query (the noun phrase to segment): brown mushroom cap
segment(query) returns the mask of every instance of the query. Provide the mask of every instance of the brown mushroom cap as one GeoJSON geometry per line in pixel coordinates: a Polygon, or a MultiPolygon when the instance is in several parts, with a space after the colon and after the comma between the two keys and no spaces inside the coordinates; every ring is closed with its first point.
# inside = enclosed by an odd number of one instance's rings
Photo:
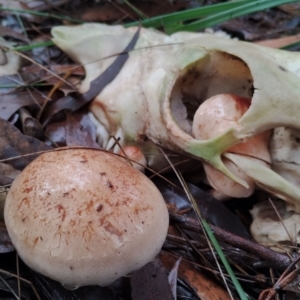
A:
{"type": "Polygon", "coordinates": [[[144,175],[132,167],[124,160],[103,151],[88,149],[62,149],[43,154],[26,167],[13,183],[7,197],[4,214],[7,229],[14,245],[23,261],[33,269],[66,285],[76,286],[91,285],[106,286],[118,278],[134,271],[153,259],[159,252],[167,234],[168,224],[168,212],[162,196],[153,183],[144,175]]]}

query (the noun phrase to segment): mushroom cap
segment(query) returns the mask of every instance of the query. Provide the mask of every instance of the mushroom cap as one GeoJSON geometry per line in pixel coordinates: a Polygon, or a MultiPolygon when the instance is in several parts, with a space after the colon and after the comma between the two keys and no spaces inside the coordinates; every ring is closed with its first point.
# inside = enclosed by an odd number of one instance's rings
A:
{"type": "MultiPolygon", "coordinates": [[[[194,137],[200,140],[206,140],[216,137],[231,128],[237,128],[240,126],[239,121],[249,108],[251,104],[251,99],[245,98],[231,94],[217,94],[204,101],[199,107],[194,116],[192,130],[194,137]]],[[[247,188],[229,178],[224,174],[211,165],[204,163],[204,168],[209,182],[212,187],[228,196],[240,198],[248,197],[255,191],[255,181],[242,170],[242,165],[237,165],[229,159],[222,157],[222,160],[227,169],[248,184],[247,188]]],[[[268,148],[268,143],[270,135],[270,130],[257,135],[226,150],[225,153],[234,153],[247,156],[257,160],[259,163],[264,164],[264,161],[270,163],[271,160],[268,148]]]]}
{"type": "Polygon", "coordinates": [[[44,153],[27,166],[13,183],[8,193],[4,213],[7,229],[13,243],[23,261],[33,269],[65,285],[77,287],[87,285],[108,285],[118,278],[138,269],[154,258],[160,250],[166,237],[168,226],[168,212],[162,196],[154,184],[144,175],[132,167],[123,159],[112,154],[98,150],[73,148],[62,149],[56,151],[44,153]]]}
{"type": "Polygon", "coordinates": [[[143,153],[139,148],[139,147],[132,145],[127,145],[121,148],[118,154],[125,157],[130,160],[130,162],[134,168],[142,172],[146,171],[145,170],[145,166],[147,165],[147,161],[143,153]]]}

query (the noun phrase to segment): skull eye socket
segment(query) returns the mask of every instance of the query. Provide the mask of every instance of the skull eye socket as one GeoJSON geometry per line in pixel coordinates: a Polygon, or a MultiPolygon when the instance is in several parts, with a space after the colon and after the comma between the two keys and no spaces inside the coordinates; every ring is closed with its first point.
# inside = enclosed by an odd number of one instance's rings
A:
{"type": "Polygon", "coordinates": [[[218,94],[233,94],[241,97],[252,98],[253,94],[253,79],[250,70],[244,61],[237,57],[224,52],[216,51],[211,51],[206,57],[186,67],[179,76],[175,82],[173,89],[171,93],[170,102],[171,111],[175,120],[181,129],[191,135],[191,126],[194,115],[199,106],[207,99],[218,94]]]}

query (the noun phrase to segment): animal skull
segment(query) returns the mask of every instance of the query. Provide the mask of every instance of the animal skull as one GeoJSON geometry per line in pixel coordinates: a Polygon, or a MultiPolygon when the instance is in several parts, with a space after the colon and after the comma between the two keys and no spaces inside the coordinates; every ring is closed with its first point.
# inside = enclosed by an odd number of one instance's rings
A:
{"type": "MultiPolygon", "coordinates": [[[[272,49],[244,42],[226,39],[207,34],[181,32],[168,36],[153,29],[141,29],[140,36],[126,63],[118,75],[96,98],[89,109],[98,123],[100,132],[100,144],[105,148],[110,148],[113,143],[111,136],[119,137],[121,145],[138,145],[148,160],[149,166],[157,169],[161,161],[157,145],[182,153],[206,162],[236,182],[247,187],[247,183],[228,170],[223,163],[221,157],[225,157],[236,165],[255,181],[257,185],[290,203],[291,208],[300,213],[300,189],[265,164],[260,164],[252,157],[226,152],[226,150],[257,135],[262,132],[280,127],[300,129],[300,54],[286,51],[272,49]],[[244,115],[238,120],[238,126],[233,127],[216,137],[208,140],[198,140],[193,138],[191,121],[195,112],[201,103],[212,96],[225,93],[234,94],[241,97],[251,98],[251,105],[244,115]]],[[[87,75],[81,85],[81,92],[86,92],[89,88],[90,82],[99,76],[114,60],[116,56],[127,46],[137,29],[99,24],[86,24],[78,26],[60,26],[52,29],[53,41],[74,60],[84,66],[87,75]]]]}

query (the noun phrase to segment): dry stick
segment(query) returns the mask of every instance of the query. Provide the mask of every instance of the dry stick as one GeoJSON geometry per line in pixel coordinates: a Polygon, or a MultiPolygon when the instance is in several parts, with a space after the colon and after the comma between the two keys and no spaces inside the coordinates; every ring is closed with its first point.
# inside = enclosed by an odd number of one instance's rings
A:
{"type": "Polygon", "coordinates": [[[295,240],[293,240],[283,221],[281,216],[278,211],[271,198],[268,199],[274,210],[279,219],[279,220],[281,223],[286,233],[289,238],[290,241],[295,248],[297,246],[295,240]]]}
{"type": "Polygon", "coordinates": [[[290,270],[292,270],[300,259],[300,256],[298,256],[286,269],[281,275],[277,281],[273,288],[267,289],[261,292],[259,296],[258,300],[269,300],[273,299],[276,295],[278,290],[281,290],[297,277],[300,272],[300,268],[296,269],[289,273],[290,270]]]}
{"type": "MultiPolygon", "coordinates": [[[[280,253],[274,251],[270,249],[255,243],[249,240],[245,239],[233,234],[213,225],[210,225],[213,231],[217,238],[231,245],[231,246],[239,248],[248,252],[254,254],[265,261],[269,265],[277,269],[282,271],[289,267],[292,261],[287,255],[280,253]]],[[[171,218],[175,221],[181,223],[182,227],[191,231],[199,233],[203,233],[198,223],[196,220],[180,215],[171,213],[171,218]]]]}

